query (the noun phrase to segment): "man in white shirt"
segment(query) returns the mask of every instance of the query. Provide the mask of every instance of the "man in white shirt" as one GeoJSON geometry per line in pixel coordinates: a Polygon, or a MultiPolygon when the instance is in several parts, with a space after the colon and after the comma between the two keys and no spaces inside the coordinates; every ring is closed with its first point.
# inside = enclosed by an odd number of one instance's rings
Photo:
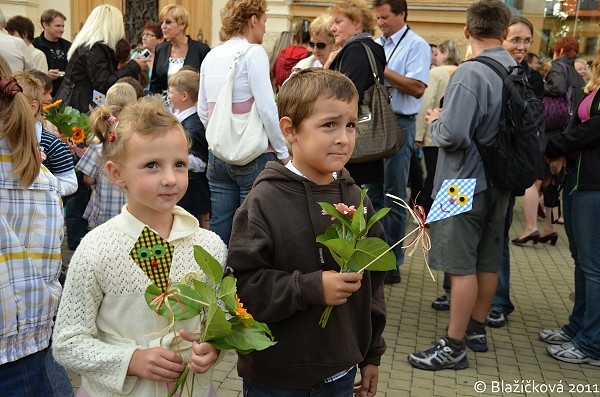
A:
{"type": "Polygon", "coordinates": [[[2,29],[0,29],[0,56],[2,56],[9,66],[12,73],[34,68],[33,60],[29,51],[24,41],[18,38],[9,35],[5,33],[6,21],[4,15],[0,9],[0,25],[2,29]]]}
{"type": "MultiPolygon", "coordinates": [[[[384,159],[384,178],[383,191],[400,197],[407,201],[407,189],[410,160],[412,155],[416,128],[416,115],[420,110],[423,94],[427,86],[431,61],[431,48],[425,40],[411,30],[406,23],[407,11],[407,0],[373,0],[373,6],[378,24],[383,34],[377,41],[383,46],[386,55],[387,65],[384,71],[384,76],[392,97],[391,104],[405,135],[405,143],[394,156],[384,159]]],[[[394,243],[404,237],[406,232],[407,212],[390,201],[386,196],[383,200],[386,206],[392,209],[384,224],[389,243],[394,243]]],[[[400,282],[400,273],[398,268],[396,271],[389,271],[385,279],[388,284],[400,282]]],[[[398,267],[404,263],[404,252],[398,245],[394,250],[398,267]]],[[[371,190],[375,193],[381,192],[381,188],[371,190]]],[[[381,203],[383,199],[375,197],[375,201],[381,203]]]]}

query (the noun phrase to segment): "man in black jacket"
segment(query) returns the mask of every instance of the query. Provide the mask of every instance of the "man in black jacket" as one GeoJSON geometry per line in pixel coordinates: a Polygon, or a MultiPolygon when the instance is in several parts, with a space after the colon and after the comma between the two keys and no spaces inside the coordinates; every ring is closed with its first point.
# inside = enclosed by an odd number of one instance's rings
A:
{"type": "Polygon", "coordinates": [[[55,96],[62,82],[65,70],[68,62],[67,58],[67,54],[71,46],[70,42],[62,38],[66,19],[65,15],[58,11],[53,9],[48,9],[43,12],[40,19],[42,25],[43,31],[40,36],[33,40],[33,45],[40,50],[46,55],[48,66],[48,74],[53,81],[53,86],[52,95],[55,96]]]}

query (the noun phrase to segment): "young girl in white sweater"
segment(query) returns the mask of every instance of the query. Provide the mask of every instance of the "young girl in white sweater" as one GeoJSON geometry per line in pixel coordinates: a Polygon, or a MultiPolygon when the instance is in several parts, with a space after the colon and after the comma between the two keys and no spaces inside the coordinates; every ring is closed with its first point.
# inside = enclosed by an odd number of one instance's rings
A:
{"type": "MultiPolygon", "coordinates": [[[[208,344],[196,342],[199,325],[198,317],[175,322],[175,328],[170,327],[169,321],[153,312],[146,303],[143,293],[152,282],[130,255],[140,235],[146,226],[174,246],[169,279],[177,282],[190,271],[202,272],[194,259],[193,245],[200,245],[223,265],[226,259],[226,246],[217,235],[199,227],[197,219],[176,205],[187,189],[188,140],[180,124],[160,103],[144,100],[125,108],[120,115],[118,124],[108,132],[103,154],[111,181],[125,190],[128,201],[119,215],[96,228],[86,235],[72,258],[53,336],[54,352],[57,361],[82,376],[81,396],[165,396],[187,364],[195,374],[194,396],[215,396],[211,381],[211,369],[220,352],[208,344]],[[170,329],[180,330],[181,338],[170,329]]],[[[187,381],[191,388],[192,376],[187,381]]]]}

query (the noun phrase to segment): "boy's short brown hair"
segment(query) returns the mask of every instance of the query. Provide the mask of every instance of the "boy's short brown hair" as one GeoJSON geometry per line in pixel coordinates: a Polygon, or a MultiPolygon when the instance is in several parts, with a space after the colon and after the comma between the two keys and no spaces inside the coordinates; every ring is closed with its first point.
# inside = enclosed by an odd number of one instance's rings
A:
{"type": "Polygon", "coordinates": [[[357,115],[358,113],[358,92],[353,82],[346,76],[339,72],[321,68],[308,68],[298,72],[290,77],[283,85],[277,97],[279,118],[289,117],[294,128],[298,129],[303,120],[310,116],[318,99],[334,99],[350,103],[355,100],[357,107],[357,115]]]}
{"type": "Polygon", "coordinates": [[[196,102],[198,97],[199,91],[199,75],[198,71],[192,69],[186,68],[182,69],[169,78],[168,83],[169,87],[174,87],[177,91],[186,93],[196,102]]]}
{"type": "Polygon", "coordinates": [[[469,34],[476,39],[493,38],[504,39],[504,32],[508,27],[511,16],[511,12],[503,1],[497,0],[480,0],[470,5],[467,10],[467,19],[466,26],[469,34]]]}

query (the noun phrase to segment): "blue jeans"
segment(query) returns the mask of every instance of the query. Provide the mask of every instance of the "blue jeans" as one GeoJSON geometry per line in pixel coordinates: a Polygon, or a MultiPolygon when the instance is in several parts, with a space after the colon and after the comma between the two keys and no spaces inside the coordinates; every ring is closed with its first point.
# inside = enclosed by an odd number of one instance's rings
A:
{"type": "MultiPolygon", "coordinates": [[[[407,211],[396,204],[393,203],[392,199],[383,195],[389,193],[403,199],[407,204],[412,205],[408,201],[407,190],[410,162],[412,156],[416,130],[416,120],[414,116],[408,117],[403,117],[397,116],[397,119],[404,132],[405,140],[404,144],[395,155],[384,159],[384,184],[368,184],[369,195],[376,209],[383,207],[390,207],[391,211],[382,220],[387,237],[388,244],[392,245],[404,237],[406,233],[407,219],[407,211]],[[384,205],[380,205],[383,201],[384,205]]],[[[400,244],[393,249],[396,259],[397,268],[404,263],[404,251],[400,244]]]]}
{"type": "MultiPolygon", "coordinates": [[[[600,243],[598,239],[600,232],[600,191],[575,191],[569,196],[570,187],[565,184],[563,197],[565,226],[568,224],[567,234],[569,238],[572,255],[575,261],[574,281],[575,285],[575,303],[567,325],[562,328],[567,334],[573,337],[573,341],[585,354],[596,359],[600,359],[600,307],[598,303],[600,299],[600,243]]],[[[575,172],[572,172],[569,178],[575,178],[575,172]]]]}
{"type": "Polygon", "coordinates": [[[71,397],[74,395],[74,391],[66,370],[63,366],[56,362],[52,354],[52,349],[51,347],[47,349],[47,353],[45,357],[45,370],[54,396],[71,397]]]}
{"type": "Polygon", "coordinates": [[[45,370],[45,356],[47,352],[46,349],[24,357],[15,361],[0,365],[0,390],[3,397],[35,397],[39,396],[50,397],[54,396],[47,376],[45,370]]]}
{"type": "Polygon", "coordinates": [[[355,366],[343,377],[332,382],[327,383],[323,382],[310,389],[273,388],[265,387],[250,382],[244,379],[243,382],[243,393],[244,397],[353,397],[354,380],[357,371],[355,366]]]}
{"type": "Polygon", "coordinates": [[[514,306],[510,299],[510,268],[509,231],[512,223],[513,215],[513,208],[516,200],[513,195],[509,200],[505,221],[505,226],[503,240],[503,249],[501,265],[498,275],[498,283],[495,295],[492,303],[492,307],[505,315],[505,318],[514,311],[514,306]]]}
{"type": "Polygon", "coordinates": [[[274,153],[265,153],[249,163],[243,166],[237,166],[229,164],[215,157],[211,151],[209,151],[207,174],[211,195],[211,201],[212,213],[210,223],[210,229],[220,236],[223,241],[228,244],[230,238],[234,214],[250,191],[256,178],[265,167],[266,163],[277,159],[274,153]]]}

